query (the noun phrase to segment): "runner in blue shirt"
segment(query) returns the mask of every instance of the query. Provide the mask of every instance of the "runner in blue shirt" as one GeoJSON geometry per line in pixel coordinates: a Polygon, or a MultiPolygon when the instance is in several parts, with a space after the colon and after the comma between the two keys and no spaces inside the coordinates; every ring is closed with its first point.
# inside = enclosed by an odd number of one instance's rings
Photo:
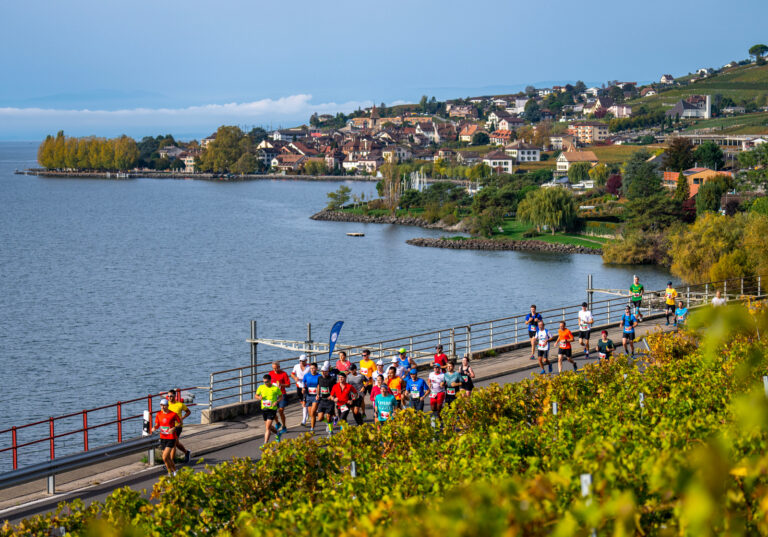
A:
{"type": "Polygon", "coordinates": [[[411,358],[407,356],[406,349],[401,347],[399,350],[398,364],[402,371],[403,371],[402,376],[404,377],[407,375],[404,373],[416,367],[415,362],[411,358]]]}
{"type": "Polygon", "coordinates": [[[417,376],[417,369],[410,369],[410,376],[406,381],[406,392],[410,407],[423,412],[424,405],[424,401],[429,390],[426,382],[417,376]]]}
{"type": "Polygon", "coordinates": [[[528,334],[531,344],[531,354],[530,359],[534,361],[536,352],[537,342],[536,334],[538,327],[538,322],[543,320],[541,314],[536,312],[536,304],[530,306],[530,313],[526,315],[525,320],[528,330],[528,334]]]}
{"type": "Polygon", "coordinates": [[[310,366],[309,372],[305,373],[303,378],[304,386],[304,395],[309,406],[310,425],[310,429],[313,433],[316,421],[317,409],[319,401],[318,396],[318,385],[321,375],[318,371],[317,363],[313,362],[310,366]]]}
{"type": "Polygon", "coordinates": [[[634,350],[635,328],[638,323],[638,319],[631,311],[630,306],[625,307],[625,313],[622,317],[619,325],[623,330],[622,339],[622,343],[624,347],[625,353],[629,354],[627,348],[627,344],[629,344],[631,351],[631,355],[634,356],[634,350]]]}
{"type": "Polygon", "coordinates": [[[679,327],[682,325],[684,325],[687,319],[688,309],[684,307],[683,301],[679,301],[678,306],[675,312],[675,324],[674,322],[675,327],[679,327]]]}

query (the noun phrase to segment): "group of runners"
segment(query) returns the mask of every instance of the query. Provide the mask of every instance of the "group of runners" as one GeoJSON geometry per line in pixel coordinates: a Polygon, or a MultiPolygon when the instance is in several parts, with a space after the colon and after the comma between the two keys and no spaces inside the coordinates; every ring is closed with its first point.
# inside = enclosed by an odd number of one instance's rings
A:
{"type": "Polygon", "coordinates": [[[183,400],[181,392],[171,388],[160,402],[161,409],[156,415],[154,424],[150,429],[150,433],[158,432],[160,439],[160,447],[162,451],[162,458],[169,474],[176,475],[175,457],[177,449],[184,454],[184,463],[189,463],[191,456],[191,451],[185,448],[180,441],[183,428],[183,421],[192,413],[183,400]]]}
{"type": "Polygon", "coordinates": [[[466,355],[458,367],[444,354],[442,344],[435,349],[431,371],[425,379],[420,376],[416,363],[403,347],[385,368],[384,360],[372,361],[370,350],[363,350],[359,366],[351,362],[345,351],[340,351],[334,365],[327,361],[321,366],[314,362],[310,363],[303,353],[289,375],[282,370],[279,362],[274,362],[271,371],[263,376],[263,383],[258,387],[255,398],[260,401],[265,425],[265,444],[275,435],[278,441],[287,430],[284,411],[287,392],[293,379],[296,387],[296,394],[302,406],[302,426],[314,432],[318,422],[324,424],[327,434],[332,435],[337,424],[341,429],[347,426],[350,414],[357,425],[362,425],[366,417],[367,407],[371,405],[374,421],[378,427],[389,420],[396,411],[409,407],[422,412],[428,398],[433,424],[439,420],[442,409],[459,397],[468,397],[474,388],[474,372],[466,355]]]}

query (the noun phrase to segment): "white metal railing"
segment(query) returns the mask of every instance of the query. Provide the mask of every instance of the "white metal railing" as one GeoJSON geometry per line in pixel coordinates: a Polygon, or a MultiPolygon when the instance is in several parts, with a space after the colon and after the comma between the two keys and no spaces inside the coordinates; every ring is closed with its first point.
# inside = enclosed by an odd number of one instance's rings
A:
{"type": "MultiPolygon", "coordinates": [[[[398,350],[403,347],[418,365],[432,362],[435,346],[441,343],[447,356],[454,358],[467,354],[475,355],[490,351],[498,351],[528,342],[525,313],[519,315],[441,329],[358,345],[339,345],[336,350],[345,350],[351,361],[359,361],[364,349],[369,349],[373,360],[383,359],[386,364],[398,355],[398,350]]],[[[244,401],[252,398],[261,376],[270,370],[272,362],[259,363],[255,360],[257,341],[252,323],[251,345],[252,349],[252,364],[216,372],[210,374],[208,407],[244,401]]],[[[708,282],[677,287],[678,297],[689,308],[710,302],[718,290],[726,300],[732,301],[764,296],[761,276],[708,282]]],[[[594,320],[593,328],[619,323],[629,299],[624,295],[592,302],[589,306],[594,320]]],[[[581,304],[538,311],[550,329],[562,320],[571,328],[576,327],[581,304]]],[[[665,290],[644,291],[641,312],[644,317],[663,314],[665,307],[665,290]]],[[[299,358],[295,356],[287,359],[277,360],[285,370],[289,371],[299,358]]],[[[320,354],[313,354],[323,361],[328,359],[320,354]]]]}

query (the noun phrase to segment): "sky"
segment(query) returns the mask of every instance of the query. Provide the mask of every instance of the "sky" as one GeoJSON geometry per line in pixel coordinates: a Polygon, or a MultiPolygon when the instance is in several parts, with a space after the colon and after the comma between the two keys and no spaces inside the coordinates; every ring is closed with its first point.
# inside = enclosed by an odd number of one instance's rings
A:
{"type": "Polygon", "coordinates": [[[538,87],[581,80],[590,85],[612,80],[654,82],[664,73],[677,75],[746,58],[750,45],[768,42],[768,3],[764,0],[732,0],[726,4],[712,0],[647,0],[640,2],[550,0],[546,3],[517,0],[482,1],[477,4],[447,0],[334,1],[190,0],[115,2],[100,0],[26,0],[0,2],[0,140],[36,140],[62,129],[69,135],[138,136],[171,133],[183,139],[202,138],[221,125],[285,127],[308,122],[309,114],[346,112],[375,103],[417,102],[424,94],[440,99],[517,91],[530,84],[538,87]]]}

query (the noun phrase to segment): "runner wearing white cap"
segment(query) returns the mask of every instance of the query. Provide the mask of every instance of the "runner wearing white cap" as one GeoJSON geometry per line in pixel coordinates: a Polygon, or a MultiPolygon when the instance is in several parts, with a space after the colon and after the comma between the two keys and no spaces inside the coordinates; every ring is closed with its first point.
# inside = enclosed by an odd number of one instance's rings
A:
{"type": "Polygon", "coordinates": [[[372,374],[372,380],[375,387],[376,382],[379,377],[386,378],[386,374],[384,370],[384,363],[382,359],[379,359],[376,363],[376,370],[372,374]]]}
{"type": "Polygon", "coordinates": [[[309,370],[308,362],[306,354],[301,354],[299,358],[299,363],[294,366],[291,375],[296,385],[298,398],[302,405],[302,421],[300,425],[305,426],[309,415],[303,380],[304,376],[309,370]]]}

